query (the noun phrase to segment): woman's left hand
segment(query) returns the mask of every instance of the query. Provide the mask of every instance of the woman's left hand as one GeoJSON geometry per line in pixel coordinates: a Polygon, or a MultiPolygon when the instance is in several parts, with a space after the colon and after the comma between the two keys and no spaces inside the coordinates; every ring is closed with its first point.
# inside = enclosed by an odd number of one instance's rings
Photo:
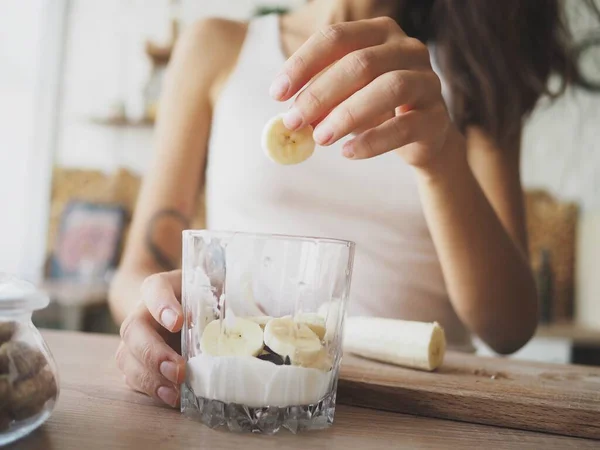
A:
{"type": "Polygon", "coordinates": [[[395,149],[409,164],[423,169],[431,166],[451,138],[459,134],[452,124],[442,97],[440,80],[432,69],[427,47],[416,39],[407,37],[395,21],[387,17],[335,24],[313,35],[286,62],[281,73],[275,79],[270,90],[271,97],[281,101],[288,100],[300,91],[291,108],[284,116],[284,124],[290,129],[298,129],[308,124],[315,126],[314,139],[320,145],[330,145],[347,135],[357,133],[355,137],[343,145],[343,156],[354,159],[370,158],[395,149]]]}

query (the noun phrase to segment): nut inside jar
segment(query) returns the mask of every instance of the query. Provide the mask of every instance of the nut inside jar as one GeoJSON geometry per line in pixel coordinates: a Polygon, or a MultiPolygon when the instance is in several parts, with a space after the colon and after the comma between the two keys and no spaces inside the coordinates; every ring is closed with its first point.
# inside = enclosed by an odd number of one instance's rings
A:
{"type": "Polygon", "coordinates": [[[42,411],[47,402],[56,398],[58,390],[57,382],[45,356],[42,351],[23,341],[18,340],[18,326],[16,322],[7,321],[0,323],[0,432],[8,429],[14,421],[22,421],[33,417],[42,411]]]}

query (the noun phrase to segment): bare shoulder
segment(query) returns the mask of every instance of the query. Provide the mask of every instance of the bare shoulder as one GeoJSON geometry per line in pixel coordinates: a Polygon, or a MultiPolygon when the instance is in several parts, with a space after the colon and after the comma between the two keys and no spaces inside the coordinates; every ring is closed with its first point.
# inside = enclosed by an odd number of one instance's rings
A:
{"type": "Polygon", "coordinates": [[[236,63],[248,28],[248,23],[219,18],[205,18],[188,25],[182,34],[176,46],[173,58],[173,66],[185,66],[187,72],[191,70],[199,77],[215,85],[221,84],[222,80],[226,78],[232,70],[236,63]]]}
{"type": "Polygon", "coordinates": [[[235,50],[243,41],[248,26],[247,22],[234,21],[222,18],[204,18],[189,25],[185,30],[181,38],[181,40],[192,46],[221,51],[228,51],[235,50]]]}

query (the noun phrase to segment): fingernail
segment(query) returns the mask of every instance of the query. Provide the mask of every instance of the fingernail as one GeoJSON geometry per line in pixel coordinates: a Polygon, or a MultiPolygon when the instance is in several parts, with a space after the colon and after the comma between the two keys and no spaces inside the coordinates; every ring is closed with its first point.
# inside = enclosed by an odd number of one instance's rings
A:
{"type": "Polygon", "coordinates": [[[157,396],[164,402],[173,407],[177,406],[177,400],[178,396],[176,391],[173,388],[165,386],[160,386],[157,390],[157,396]]]}
{"type": "Polygon", "coordinates": [[[283,122],[286,128],[290,130],[295,130],[301,127],[303,122],[302,116],[297,108],[293,107],[283,115],[283,122]]]}
{"type": "Polygon", "coordinates": [[[332,129],[328,126],[324,124],[318,125],[313,134],[313,139],[321,145],[326,145],[331,141],[333,137],[333,133],[332,129]]]}
{"type": "Polygon", "coordinates": [[[161,374],[168,380],[176,384],[178,383],[178,366],[174,363],[170,361],[163,361],[160,365],[159,369],[161,374]]]}
{"type": "Polygon", "coordinates": [[[168,329],[171,330],[173,329],[176,323],[178,317],[176,312],[171,309],[167,308],[161,313],[161,321],[164,326],[168,329]]]}
{"type": "Polygon", "coordinates": [[[289,77],[285,74],[280,74],[275,78],[270,87],[269,92],[271,97],[277,100],[282,99],[286,95],[289,90],[290,86],[290,81],[289,77]]]}
{"type": "Polygon", "coordinates": [[[346,142],[343,146],[342,154],[347,158],[351,159],[355,157],[351,142],[346,142]]]}

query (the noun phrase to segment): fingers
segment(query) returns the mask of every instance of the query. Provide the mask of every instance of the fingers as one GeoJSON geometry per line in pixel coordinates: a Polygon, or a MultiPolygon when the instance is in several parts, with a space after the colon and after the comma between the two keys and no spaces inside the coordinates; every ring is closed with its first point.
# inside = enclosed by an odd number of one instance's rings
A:
{"type": "Polygon", "coordinates": [[[276,77],[270,89],[270,94],[274,99],[282,101],[289,99],[297,92],[314,76],[329,65],[351,52],[363,48],[377,45],[383,43],[388,36],[390,23],[383,18],[342,23],[330,26],[311,36],[286,62],[281,73],[276,77]],[[382,24],[374,27],[373,23],[382,24]]]}
{"type": "Polygon", "coordinates": [[[404,71],[413,71],[424,74],[431,74],[431,78],[437,78],[431,69],[428,50],[423,44],[411,38],[393,38],[383,44],[359,49],[346,55],[315,78],[299,92],[292,107],[283,117],[284,124],[288,129],[295,130],[312,123],[328,111],[334,108],[353,94],[368,85],[382,75],[404,71]]]}
{"type": "Polygon", "coordinates": [[[181,329],[183,322],[183,313],[181,304],[178,298],[181,296],[181,271],[177,270],[171,272],[155,274],[147,278],[143,283],[141,289],[141,293],[142,301],[154,319],[168,330],[175,333],[181,329]]]}
{"type": "Polygon", "coordinates": [[[367,85],[380,75],[386,72],[402,68],[404,61],[397,57],[399,44],[391,44],[366,48],[351,53],[345,56],[316,78],[295,98],[293,107],[283,116],[284,123],[288,129],[297,129],[313,122],[319,117],[336,106],[355,92],[367,85]]]}
{"type": "Polygon", "coordinates": [[[141,289],[142,300],[135,310],[123,322],[120,332],[122,340],[116,356],[118,366],[125,373],[127,384],[134,389],[160,399],[171,406],[176,406],[179,400],[179,385],[185,380],[185,362],[181,356],[167,344],[161,333],[167,338],[178,336],[167,332],[160,325],[171,331],[180,331],[183,319],[182,307],[178,299],[181,295],[181,270],[149,276],[144,282],[141,289]]]}
{"type": "Polygon", "coordinates": [[[413,110],[389,120],[377,127],[366,131],[344,144],[343,151],[344,156],[354,159],[362,159],[376,156],[412,143],[426,142],[431,138],[431,128],[440,128],[448,125],[447,114],[444,108],[440,106],[427,110],[413,110]]]}
{"type": "Polygon", "coordinates": [[[122,341],[122,343],[117,351],[116,357],[118,366],[125,375],[126,383],[133,389],[158,399],[173,407],[177,406],[179,399],[179,388],[171,382],[159,374],[148,370],[129,350],[122,341]]]}
{"type": "Polygon", "coordinates": [[[128,351],[149,373],[162,376],[173,384],[177,385],[184,381],[185,374],[185,363],[182,357],[169,347],[153,326],[153,319],[148,312],[144,310],[142,304],[138,310],[131,314],[124,322],[121,328],[121,334],[122,340],[128,351]]]}
{"type": "Polygon", "coordinates": [[[385,73],[338,105],[316,128],[314,132],[314,140],[321,145],[329,145],[372,122],[373,117],[377,117],[393,111],[400,105],[410,105],[414,108],[423,108],[428,106],[439,98],[441,90],[437,76],[432,72],[422,72],[402,70],[385,73]]]}

